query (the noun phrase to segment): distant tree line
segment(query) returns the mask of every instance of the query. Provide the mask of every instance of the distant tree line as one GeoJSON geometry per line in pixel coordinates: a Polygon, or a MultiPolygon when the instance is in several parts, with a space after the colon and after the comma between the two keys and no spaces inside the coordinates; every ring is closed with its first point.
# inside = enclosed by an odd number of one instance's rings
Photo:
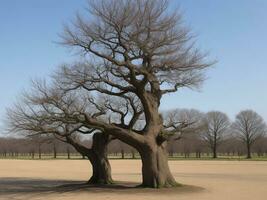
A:
{"type": "Polygon", "coordinates": [[[0,138],[0,157],[3,158],[22,158],[41,159],[45,157],[43,156],[50,158],[57,158],[60,156],[58,155],[63,155],[67,158],[70,159],[72,154],[77,155],[79,155],[75,149],[70,145],[62,142],[56,139],[46,139],[34,137],[32,138],[17,138],[4,137],[0,138]]]}
{"type": "MultiPolygon", "coordinates": [[[[181,132],[179,137],[173,137],[168,140],[168,148],[169,156],[172,157],[176,155],[186,158],[190,157],[201,158],[201,155],[217,158],[219,154],[227,157],[234,156],[246,156],[246,158],[251,158],[252,154],[259,157],[267,155],[267,143],[266,126],[262,117],[252,110],[241,111],[236,117],[235,121],[231,122],[225,113],[217,111],[212,111],[205,114],[193,109],[177,109],[163,113],[166,123],[173,122],[176,120],[187,120],[187,122],[192,124],[191,127],[196,126],[196,129],[187,129],[187,131],[183,133],[181,132]]],[[[41,159],[43,154],[50,155],[51,158],[57,158],[59,154],[61,154],[70,159],[72,154],[79,155],[80,152],[75,149],[72,145],[52,137],[47,138],[38,136],[32,136],[34,137],[16,138],[10,138],[4,137],[0,138],[0,157],[14,157],[14,158],[23,156],[34,159],[37,158],[41,159]]],[[[108,152],[110,156],[125,158],[138,158],[138,153],[134,148],[118,140],[112,140],[108,146],[108,152]]],[[[92,144],[92,140],[84,138],[80,142],[89,148],[92,144]]]]}

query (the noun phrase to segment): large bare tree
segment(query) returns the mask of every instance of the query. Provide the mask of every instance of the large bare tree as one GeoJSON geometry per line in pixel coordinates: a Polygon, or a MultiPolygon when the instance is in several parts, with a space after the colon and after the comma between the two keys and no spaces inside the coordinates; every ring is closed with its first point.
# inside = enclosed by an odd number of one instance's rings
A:
{"type": "Polygon", "coordinates": [[[241,111],[236,117],[235,121],[232,125],[233,130],[236,136],[246,145],[247,153],[247,159],[251,158],[251,148],[255,141],[260,138],[266,134],[266,125],[263,119],[260,115],[255,112],[251,110],[243,110],[245,111],[241,111]]]}
{"type": "Polygon", "coordinates": [[[54,137],[59,140],[67,143],[73,146],[79,153],[88,158],[92,166],[92,175],[88,182],[90,184],[109,184],[113,183],[111,175],[111,168],[107,156],[107,148],[108,144],[113,138],[103,131],[98,130],[86,127],[84,124],[74,121],[65,120],[67,116],[77,112],[81,112],[87,109],[87,113],[94,112],[91,116],[93,119],[104,112],[100,105],[98,105],[91,100],[89,96],[80,96],[78,97],[73,94],[66,94],[55,88],[49,88],[45,83],[38,81],[40,82],[34,82],[32,93],[24,93],[20,103],[16,104],[13,108],[8,109],[7,116],[8,114],[8,129],[13,133],[21,133],[29,137],[48,138],[54,137]],[[92,143],[91,147],[85,146],[80,139],[80,134],[85,135],[92,135],[92,143]],[[82,99],[87,99],[90,105],[95,105],[95,111],[87,103],[87,101],[82,99]]]}
{"type": "Polygon", "coordinates": [[[204,140],[208,145],[210,149],[211,149],[213,154],[213,158],[217,158],[217,150],[219,145],[221,145],[221,144],[226,137],[227,131],[229,130],[230,122],[226,114],[223,113],[218,111],[211,111],[207,113],[205,119],[205,123],[207,124],[206,129],[201,135],[204,140]]]}
{"type": "MultiPolygon", "coordinates": [[[[183,25],[181,16],[178,11],[171,13],[167,11],[168,1],[154,0],[102,0],[100,1],[90,1],[88,18],[84,18],[78,15],[72,26],[66,26],[62,35],[62,43],[79,51],[84,56],[84,60],[69,66],[64,65],[56,78],[62,90],[67,92],[81,88],[94,95],[101,92],[102,96],[110,96],[118,102],[129,102],[121,104],[120,109],[127,110],[124,105],[129,105],[132,98],[142,107],[143,114],[138,114],[135,104],[131,105],[132,112],[122,112],[110,106],[110,110],[120,115],[122,120],[118,123],[111,117],[110,123],[92,117],[85,112],[73,115],[74,118],[90,127],[105,131],[137,149],[142,159],[142,171],[143,177],[142,186],[147,187],[171,187],[177,184],[169,169],[166,148],[168,134],[163,125],[163,120],[159,110],[160,103],[163,96],[177,91],[181,87],[195,88],[203,82],[203,71],[212,64],[206,60],[206,55],[201,53],[195,46],[189,29],[183,25]],[[142,118],[144,126],[140,129],[136,129],[135,125],[142,118]]],[[[175,128],[180,131],[180,125],[175,128]]]]}

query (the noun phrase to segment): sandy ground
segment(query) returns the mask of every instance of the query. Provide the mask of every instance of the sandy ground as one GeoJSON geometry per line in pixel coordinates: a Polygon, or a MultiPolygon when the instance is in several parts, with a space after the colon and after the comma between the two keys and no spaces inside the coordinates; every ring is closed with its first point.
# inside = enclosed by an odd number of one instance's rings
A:
{"type": "MultiPolygon", "coordinates": [[[[19,160],[0,160],[0,200],[4,199],[17,200],[22,199],[33,200],[68,200],[72,199],[79,200],[91,199],[98,200],[102,199],[117,200],[136,200],[140,199],[145,200],[155,200],[159,199],[178,200],[256,200],[267,200],[267,162],[251,161],[170,161],[170,167],[177,181],[187,186],[174,189],[141,189],[123,185],[108,187],[110,188],[93,188],[83,185],[90,175],[91,169],[88,161],[72,160],[51,160],[41,161],[19,160]]],[[[139,160],[112,160],[113,179],[137,184],[141,182],[141,176],[140,172],[141,164],[139,160]]]]}

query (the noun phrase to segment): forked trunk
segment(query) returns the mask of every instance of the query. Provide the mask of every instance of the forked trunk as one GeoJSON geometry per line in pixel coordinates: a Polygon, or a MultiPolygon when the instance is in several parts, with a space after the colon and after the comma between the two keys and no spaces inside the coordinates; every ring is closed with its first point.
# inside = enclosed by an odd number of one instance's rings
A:
{"type": "Polygon", "coordinates": [[[152,85],[153,89],[153,93],[145,92],[139,96],[143,104],[147,124],[146,124],[145,128],[144,142],[141,142],[140,147],[137,148],[141,156],[142,162],[142,178],[143,176],[142,185],[144,187],[157,188],[178,186],[178,185],[170,171],[168,161],[167,142],[165,138],[161,137],[159,133],[163,130],[163,121],[162,117],[158,112],[160,101],[161,95],[159,87],[157,84],[157,79],[154,77],[149,77],[154,81],[152,85]]]}
{"type": "Polygon", "coordinates": [[[165,144],[157,145],[157,144],[152,146],[155,146],[150,148],[142,150],[140,153],[142,161],[142,174],[143,178],[141,186],[146,187],[157,188],[178,186],[179,185],[175,180],[170,171],[168,163],[168,154],[166,150],[166,146],[165,144]]]}

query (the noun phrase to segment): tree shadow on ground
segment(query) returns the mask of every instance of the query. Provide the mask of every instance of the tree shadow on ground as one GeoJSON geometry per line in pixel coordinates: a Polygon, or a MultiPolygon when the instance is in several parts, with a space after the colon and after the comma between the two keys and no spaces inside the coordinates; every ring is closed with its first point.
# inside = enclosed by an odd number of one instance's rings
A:
{"type": "Polygon", "coordinates": [[[138,183],[128,182],[117,182],[111,185],[88,185],[81,181],[63,180],[34,179],[24,178],[0,178],[0,196],[4,195],[27,194],[45,194],[58,193],[77,192],[100,193],[105,193],[128,194],[135,194],[133,195],[142,194],[157,193],[164,194],[164,193],[168,194],[194,192],[200,192],[204,190],[203,188],[195,186],[184,185],[179,187],[173,188],[154,189],[148,188],[143,188],[137,187],[138,183]]]}

